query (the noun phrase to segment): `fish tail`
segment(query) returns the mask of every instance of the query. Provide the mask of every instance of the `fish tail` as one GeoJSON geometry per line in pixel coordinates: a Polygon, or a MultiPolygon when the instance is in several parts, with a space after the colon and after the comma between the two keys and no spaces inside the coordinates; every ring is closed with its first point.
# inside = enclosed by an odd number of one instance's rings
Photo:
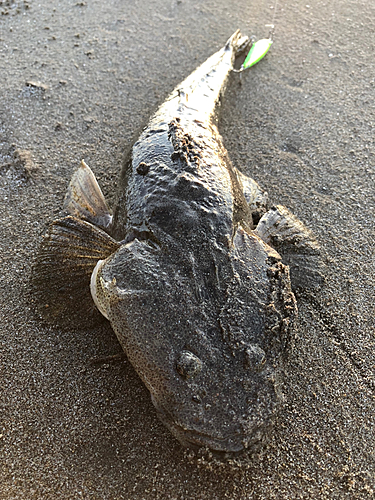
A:
{"type": "Polygon", "coordinates": [[[235,56],[238,55],[248,48],[248,47],[251,42],[248,36],[243,36],[240,31],[239,28],[228,40],[225,45],[224,50],[232,50],[235,56]]]}
{"type": "Polygon", "coordinates": [[[98,320],[100,316],[96,309],[90,293],[90,283],[91,275],[98,261],[107,258],[119,248],[120,244],[116,241],[99,226],[105,226],[109,220],[107,207],[103,196],[92,172],[86,165],[82,165],[73,176],[67,194],[65,202],[65,211],[72,214],[53,222],[47,231],[39,248],[32,270],[32,298],[35,302],[35,306],[43,318],[51,322],[58,321],[61,326],[81,325],[90,323],[90,318],[94,321],[98,320]]]}

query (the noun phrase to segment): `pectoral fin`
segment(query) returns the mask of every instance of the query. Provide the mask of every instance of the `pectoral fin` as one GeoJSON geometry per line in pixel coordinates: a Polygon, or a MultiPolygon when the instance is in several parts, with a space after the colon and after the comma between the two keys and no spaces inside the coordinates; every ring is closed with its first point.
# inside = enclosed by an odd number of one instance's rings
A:
{"type": "Polygon", "coordinates": [[[60,325],[83,324],[87,325],[89,318],[95,316],[99,319],[90,291],[90,281],[91,275],[98,261],[105,259],[119,248],[120,244],[105,232],[111,227],[112,218],[102,192],[93,173],[83,160],[80,166],[73,175],[67,191],[64,203],[64,212],[70,214],[64,218],[54,221],[48,230],[40,246],[33,269],[32,276],[33,294],[37,301],[37,306],[44,318],[54,321],[58,320],[60,325]]]}
{"type": "Polygon", "coordinates": [[[117,250],[120,245],[104,231],[88,222],[80,220],[75,217],[69,216],[52,223],[40,246],[36,261],[33,267],[32,282],[39,309],[44,318],[54,321],[58,320],[60,324],[87,324],[89,317],[95,314],[95,308],[90,291],[90,280],[92,272],[99,260],[106,258],[117,250]]]}
{"type": "Polygon", "coordinates": [[[293,288],[317,288],[322,285],[324,278],[324,264],[322,260],[321,249],[313,233],[296,217],[292,214],[283,206],[277,206],[271,208],[260,220],[254,232],[259,236],[268,244],[277,250],[283,258],[283,262],[290,266],[290,275],[293,288]]]}

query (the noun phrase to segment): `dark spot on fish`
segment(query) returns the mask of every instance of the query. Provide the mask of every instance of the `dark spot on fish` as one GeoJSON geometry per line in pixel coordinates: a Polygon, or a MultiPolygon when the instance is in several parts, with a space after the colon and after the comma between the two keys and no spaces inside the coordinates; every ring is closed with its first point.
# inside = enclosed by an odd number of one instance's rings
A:
{"type": "Polygon", "coordinates": [[[178,373],[183,377],[187,379],[190,379],[194,377],[201,371],[202,367],[202,361],[195,355],[189,351],[182,351],[177,359],[176,364],[176,368],[178,373]]]}
{"type": "Polygon", "coordinates": [[[150,166],[147,164],[143,162],[142,162],[137,166],[136,170],[139,175],[146,176],[150,169],[150,166]]]}

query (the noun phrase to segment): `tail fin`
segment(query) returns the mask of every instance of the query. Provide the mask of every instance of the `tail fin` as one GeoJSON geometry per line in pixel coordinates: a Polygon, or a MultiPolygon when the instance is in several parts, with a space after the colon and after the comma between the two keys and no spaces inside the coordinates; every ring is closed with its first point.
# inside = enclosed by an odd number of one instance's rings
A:
{"type": "Polygon", "coordinates": [[[248,48],[251,41],[248,36],[242,36],[242,35],[239,29],[228,39],[228,40],[224,48],[226,50],[233,50],[233,51],[236,57],[237,56],[248,48]]]}

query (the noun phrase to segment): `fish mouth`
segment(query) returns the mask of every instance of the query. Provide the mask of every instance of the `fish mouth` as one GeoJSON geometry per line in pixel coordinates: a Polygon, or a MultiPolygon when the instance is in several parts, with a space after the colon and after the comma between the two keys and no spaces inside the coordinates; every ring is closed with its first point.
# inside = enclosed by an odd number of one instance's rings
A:
{"type": "Polygon", "coordinates": [[[183,446],[191,449],[196,452],[202,449],[207,449],[217,458],[223,459],[242,455],[246,452],[246,448],[245,448],[240,435],[236,434],[229,435],[221,438],[190,429],[187,429],[174,422],[173,424],[168,423],[168,427],[172,433],[180,442],[183,446]]]}
{"type": "Polygon", "coordinates": [[[196,452],[203,449],[209,450],[210,454],[217,459],[223,461],[227,459],[240,457],[256,451],[265,440],[265,431],[264,426],[257,428],[250,436],[240,432],[229,433],[224,436],[215,435],[199,431],[180,424],[173,418],[170,412],[161,407],[153,401],[158,417],[182,445],[196,452]]]}

